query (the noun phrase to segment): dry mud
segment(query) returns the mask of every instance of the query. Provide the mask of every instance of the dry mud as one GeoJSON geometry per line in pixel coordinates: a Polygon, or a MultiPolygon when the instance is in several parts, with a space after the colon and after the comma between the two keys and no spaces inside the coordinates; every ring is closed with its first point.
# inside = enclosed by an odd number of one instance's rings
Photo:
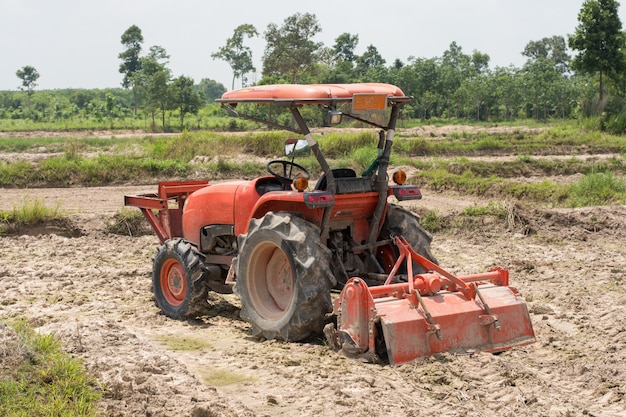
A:
{"type": "MultiPolygon", "coordinates": [[[[626,206],[594,207],[572,210],[514,210],[508,226],[486,221],[474,224],[472,230],[437,233],[431,247],[442,266],[457,274],[482,272],[497,264],[510,270],[512,283],[526,297],[537,339],[536,343],[497,355],[483,353],[461,356],[442,354],[397,367],[375,365],[346,358],[328,348],[321,339],[299,344],[256,340],[250,336],[248,324],[238,319],[239,305],[236,296],[211,293],[211,308],[200,320],[179,322],[164,317],[154,304],[151,289],[151,260],[159,243],[155,236],[117,236],[104,233],[104,225],[122,204],[124,194],[155,191],[150,186],[55,189],[3,190],[2,210],[10,209],[24,198],[42,198],[48,203],[56,201],[75,223],[72,234],[63,227],[24,231],[22,235],[0,237],[0,319],[27,317],[41,332],[57,334],[68,352],[81,359],[106,390],[99,408],[105,416],[429,416],[626,416],[626,206]]],[[[424,208],[436,208],[445,215],[459,210],[474,202],[463,196],[429,194],[418,204],[424,208]]]]}

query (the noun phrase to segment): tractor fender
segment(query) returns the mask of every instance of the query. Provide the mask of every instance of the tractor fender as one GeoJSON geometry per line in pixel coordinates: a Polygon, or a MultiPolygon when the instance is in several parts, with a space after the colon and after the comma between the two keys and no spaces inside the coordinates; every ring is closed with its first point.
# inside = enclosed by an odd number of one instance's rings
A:
{"type": "Polygon", "coordinates": [[[235,225],[234,231],[236,236],[247,233],[250,220],[254,218],[258,219],[270,212],[285,212],[296,213],[312,224],[319,226],[321,223],[324,209],[307,207],[304,200],[304,193],[295,191],[272,191],[263,195],[252,204],[248,205],[251,201],[246,199],[240,199],[238,195],[236,200],[235,225]]]}
{"type": "Polygon", "coordinates": [[[270,212],[290,212],[297,213],[313,224],[320,225],[324,209],[316,209],[307,207],[304,201],[304,193],[295,191],[272,191],[259,195],[257,188],[258,179],[250,181],[232,181],[209,185],[198,190],[188,196],[183,210],[182,219],[183,235],[185,239],[201,248],[201,237],[202,229],[211,225],[233,226],[234,235],[238,236],[247,232],[250,219],[259,218],[270,212]]]}

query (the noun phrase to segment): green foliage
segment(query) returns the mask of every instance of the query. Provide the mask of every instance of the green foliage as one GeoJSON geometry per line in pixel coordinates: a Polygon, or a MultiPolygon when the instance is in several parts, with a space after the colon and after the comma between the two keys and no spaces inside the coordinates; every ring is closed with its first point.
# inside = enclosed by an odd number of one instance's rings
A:
{"type": "Polygon", "coordinates": [[[70,157],[64,156],[45,159],[35,166],[25,162],[19,162],[0,166],[0,185],[16,187],[39,186],[98,185],[102,185],[114,183],[123,183],[140,178],[153,178],[157,176],[177,177],[188,175],[192,167],[187,163],[169,159],[148,158],[139,156],[117,155],[99,155],[93,158],[88,158],[72,156],[70,157]]]}
{"type": "Polygon", "coordinates": [[[480,177],[468,170],[460,174],[453,174],[443,169],[439,168],[418,173],[412,181],[421,184],[427,184],[435,190],[453,190],[468,194],[477,195],[486,197],[513,198],[520,200],[559,205],[567,198],[568,187],[547,180],[536,183],[528,183],[502,179],[496,176],[480,177]]]}
{"type": "Polygon", "coordinates": [[[193,114],[197,114],[199,110],[201,102],[201,97],[200,93],[194,90],[194,82],[192,78],[181,76],[173,80],[174,81],[169,85],[171,100],[171,109],[178,109],[180,120],[180,126],[181,130],[184,130],[184,121],[185,115],[189,113],[193,114]]]}
{"type": "Polygon", "coordinates": [[[258,36],[258,32],[254,26],[249,24],[243,24],[234,29],[233,36],[227,39],[226,44],[217,51],[211,55],[213,59],[220,59],[227,62],[233,72],[232,89],[234,89],[235,78],[242,78],[242,84],[246,83],[245,74],[256,71],[252,59],[252,51],[249,47],[244,45],[243,42],[245,37],[250,38],[258,36]]]}
{"type": "Polygon", "coordinates": [[[144,39],[140,28],[136,25],[132,25],[122,34],[121,41],[122,45],[127,48],[117,56],[122,60],[118,71],[124,75],[122,84],[125,88],[129,88],[132,84],[134,74],[138,72],[141,68],[141,63],[140,56],[144,39]]]}
{"type": "MultiPolygon", "coordinates": [[[[489,55],[479,51],[466,52],[454,40],[440,57],[418,58],[410,54],[407,62],[385,59],[374,44],[366,45],[361,55],[355,54],[360,37],[347,33],[340,34],[331,48],[314,39],[323,30],[314,14],[298,13],[286,18],[281,25],[270,23],[264,32],[263,76],[256,84],[289,83],[330,83],[385,82],[397,85],[415,100],[402,110],[402,123],[412,124],[415,120],[451,123],[479,122],[506,123],[531,118],[538,121],[569,120],[598,115],[606,109],[606,118],[596,127],[621,134],[624,123],[619,116],[625,105],[611,107],[606,98],[617,97],[619,103],[626,96],[624,40],[615,0],[590,0],[584,2],[579,15],[579,25],[569,39],[569,47],[579,52],[571,64],[577,73],[569,72],[569,56],[564,37],[558,36],[530,41],[522,52],[528,59],[521,69],[513,66],[491,68],[489,55]],[[599,90],[591,89],[599,81],[603,84],[599,90]]],[[[121,42],[124,49],[119,55],[123,89],[110,89],[108,97],[100,90],[60,90],[31,92],[38,75],[33,67],[25,67],[16,74],[24,79],[23,91],[0,93],[0,130],[12,130],[36,127],[40,129],[139,128],[156,131],[173,131],[171,119],[178,120],[176,130],[206,129],[236,131],[245,130],[237,121],[214,120],[207,116],[215,111],[213,101],[227,90],[224,86],[205,78],[181,99],[181,88],[172,81],[187,77],[173,75],[169,69],[169,57],[163,47],[153,46],[142,56],[143,37],[140,28],[133,24],[122,34],[121,42]]],[[[256,27],[242,23],[212,57],[228,62],[233,72],[233,89],[235,79],[240,78],[243,86],[247,84],[246,74],[254,70],[251,50],[243,41],[259,35],[256,27]]]]}
{"type": "Polygon", "coordinates": [[[569,36],[569,44],[572,49],[579,51],[572,61],[572,65],[574,69],[587,73],[599,72],[601,74],[599,88],[599,96],[601,102],[604,94],[602,80],[602,74],[607,75],[617,74],[624,69],[626,62],[623,55],[624,43],[624,35],[622,31],[622,25],[618,13],[619,2],[613,0],[587,0],[583,4],[578,16],[579,24],[574,33],[569,36]]]}
{"type": "Polygon", "coordinates": [[[484,216],[488,215],[497,217],[498,218],[506,218],[509,212],[505,204],[501,202],[496,203],[494,202],[488,202],[487,205],[478,205],[467,207],[463,210],[462,215],[467,216],[484,216]]]}
{"type": "Polygon", "coordinates": [[[568,199],[569,205],[573,207],[614,204],[618,203],[623,205],[626,201],[626,182],[624,178],[616,177],[611,172],[601,173],[591,173],[586,175],[578,181],[569,187],[568,199]]]}
{"type": "Polygon", "coordinates": [[[29,114],[31,109],[31,97],[34,91],[33,90],[36,85],[36,81],[40,76],[37,70],[32,66],[25,66],[15,72],[17,76],[22,82],[20,89],[27,92],[28,102],[28,108],[29,114]]]}
{"type": "Polygon", "coordinates": [[[7,368],[0,368],[0,414],[7,417],[20,416],[94,416],[98,415],[97,404],[101,396],[101,391],[93,377],[86,373],[81,361],[73,358],[63,352],[60,344],[54,336],[37,334],[25,321],[17,321],[9,324],[10,328],[17,334],[18,342],[15,350],[9,352],[17,365],[7,368]]]}
{"type": "Polygon", "coordinates": [[[25,161],[16,161],[18,162],[6,163],[0,163],[0,186],[21,186],[28,183],[35,175],[36,167],[25,161]]]}
{"type": "Polygon", "coordinates": [[[423,228],[431,233],[436,233],[444,229],[445,229],[445,219],[442,218],[436,210],[429,210],[426,214],[420,217],[420,224],[423,228]]]}
{"type": "Polygon", "coordinates": [[[619,135],[626,133],[626,110],[622,110],[616,113],[618,114],[607,115],[608,121],[607,119],[604,125],[604,128],[607,132],[619,135]]]}
{"type": "Polygon", "coordinates": [[[378,156],[378,151],[375,147],[369,146],[371,147],[364,147],[356,149],[351,155],[350,159],[354,164],[353,168],[358,172],[363,172],[369,168],[374,162],[378,156]]]}
{"type": "Polygon", "coordinates": [[[322,43],[314,42],[313,37],[321,31],[321,27],[315,15],[308,13],[297,13],[286,18],[280,28],[274,23],[269,24],[264,34],[266,42],[265,52],[263,60],[263,76],[278,75],[284,75],[289,77],[291,83],[301,82],[298,77],[300,72],[306,69],[315,63],[317,51],[322,47],[322,43]]]}
{"type": "Polygon", "coordinates": [[[195,157],[199,155],[211,158],[219,155],[252,154],[259,156],[280,156],[284,154],[284,141],[293,135],[283,132],[248,133],[241,135],[223,135],[211,132],[199,132],[195,133],[183,132],[182,134],[172,137],[151,139],[149,147],[148,155],[155,158],[166,158],[184,161],[190,161],[195,157]]]}
{"type": "MultiPolygon", "coordinates": [[[[583,152],[607,154],[623,152],[625,145],[621,137],[595,131],[580,130],[568,125],[560,125],[534,132],[513,130],[508,133],[462,133],[445,137],[420,137],[396,136],[390,164],[410,166],[417,170],[409,181],[436,190],[448,190],[501,199],[509,198],[557,206],[580,205],[580,198],[570,198],[573,192],[569,185],[546,181],[532,181],[533,177],[611,174],[620,177],[626,174],[626,163],[622,157],[602,158],[566,156],[583,152]],[[471,155],[495,154],[500,152],[519,154],[518,158],[508,159],[470,158],[471,155]],[[542,157],[547,152],[551,157],[542,157]]],[[[206,132],[184,132],[179,135],[130,139],[33,139],[18,141],[12,139],[0,140],[0,149],[27,150],[43,147],[61,154],[34,163],[22,161],[0,164],[0,185],[7,187],[88,185],[121,184],[131,182],[153,182],[159,179],[194,178],[249,178],[265,174],[265,165],[268,160],[282,158],[284,153],[284,141],[295,136],[287,132],[263,132],[236,134],[206,132]]],[[[377,157],[377,134],[370,132],[334,132],[318,136],[318,143],[333,167],[348,167],[363,173],[377,157]]],[[[316,177],[320,169],[314,155],[297,159],[316,177]]],[[[602,197],[597,201],[621,201],[620,191],[616,191],[611,198],[602,197]]],[[[584,191],[579,193],[594,196],[593,192],[584,191]]]]}
{"type": "Polygon", "coordinates": [[[22,204],[18,206],[14,206],[12,210],[6,211],[0,211],[0,234],[4,234],[8,231],[24,226],[30,226],[42,224],[46,222],[64,218],[57,203],[54,207],[48,207],[42,199],[30,199],[25,196],[23,199],[22,204]]]}
{"type": "Polygon", "coordinates": [[[355,149],[366,148],[376,149],[377,139],[375,132],[368,131],[356,134],[352,133],[334,132],[326,134],[318,139],[321,148],[326,156],[330,158],[338,158],[344,156],[349,156],[355,149]]]}

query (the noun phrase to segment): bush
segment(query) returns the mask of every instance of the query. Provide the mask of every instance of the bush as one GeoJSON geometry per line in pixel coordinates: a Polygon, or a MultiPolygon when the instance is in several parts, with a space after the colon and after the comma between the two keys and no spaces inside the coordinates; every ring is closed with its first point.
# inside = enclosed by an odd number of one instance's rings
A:
{"type": "Polygon", "coordinates": [[[49,207],[40,199],[31,200],[25,197],[20,206],[14,206],[13,210],[0,212],[0,233],[6,232],[22,226],[30,226],[44,223],[48,221],[58,220],[62,218],[58,202],[54,207],[49,207]]]}
{"type": "MultiPolygon", "coordinates": [[[[2,334],[12,336],[16,346],[9,352],[12,366],[0,366],[0,416],[97,416],[97,404],[101,396],[101,389],[97,386],[95,380],[85,371],[81,361],[63,353],[60,342],[53,336],[37,334],[24,320],[8,324],[0,322],[2,334]]],[[[8,358],[4,357],[0,364],[8,358]]]]}
{"type": "Polygon", "coordinates": [[[598,205],[604,205],[614,203],[624,203],[626,200],[626,182],[621,178],[616,178],[611,172],[605,173],[593,173],[586,175],[577,182],[571,185],[569,191],[569,202],[572,207],[576,207],[598,205]]]}

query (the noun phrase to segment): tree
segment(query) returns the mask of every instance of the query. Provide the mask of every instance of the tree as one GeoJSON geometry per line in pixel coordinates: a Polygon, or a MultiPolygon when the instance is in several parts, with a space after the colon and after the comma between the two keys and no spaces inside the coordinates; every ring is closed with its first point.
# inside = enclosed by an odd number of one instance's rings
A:
{"type": "Polygon", "coordinates": [[[355,50],[358,44],[359,38],[358,34],[354,35],[346,32],[341,34],[340,36],[336,38],[335,43],[332,50],[335,63],[344,62],[354,62],[356,59],[355,50]]]}
{"type": "Polygon", "coordinates": [[[19,89],[27,92],[28,102],[28,111],[30,112],[31,97],[34,91],[32,90],[37,86],[36,82],[40,75],[36,69],[32,66],[24,66],[16,72],[17,77],[22,80],[22,84],[19,89]]]}
{"type": "Polygon", "coordinates": [[[348,33],[344,33],[336,38],[333,48],[323,47],[318,50],[317,54],[317,58],[319,69],[319,76],[316,81],[323,83],[349,83],[354,81],[356,77],[354,70],[354,62],[356,58],[354,51],[358,43],[358,35],[352,35],[348,33]]]}
{"type": "Polygon", "coordinates": [[[503,119],[512,120],[517,116],[521,104],[523,88],[521,88],[519,70],[512,66],[507,67],[497,67],[493,74],[494,91],[497,99],[497,103],[493,110],[497,116],[503,110],[503,119]]]}
{"type": "Polygon", "coordinates": [[[249,47],[243,45],[244,37],[252,38],[259,35],[256,29],[253,25],[248,24],[244,24],[239,26],[235,29],[232,37],[227,39],[226,45],[222,47],[216,52],[211,55],[213,59],[220,59],[226,61],[230,66],[233,72],[232,89],[234,89],[235,80],[240,77],[242,82],[242,88],[246,83],[245,73],[256,71],[252,59],[252,52],[249,47]]]}
{"type": "Polygon", "coordinates": [[[146,99],[146,111],[151,113],[153,124],[156,111],[160,111],[162,116],[162,125],[165,129],[165,114],[169,107],[171,102],[170,97],[170,91],[168,87],[171,77],[171,72],[166,66],[169,62],[169,56],[164,48],[157,46],[152,46],[147,56],[140,57],[141,65],[140,70],[133,74],[132,82],[146,99]]]}
{"type": "Polygon", "coordinates": [[[184,127],[184,118],[186,113],[197,114],[200,108],[201,102],[200,92],[194,91],[194,79],[182,75],[172,81],[170,87],[170,95],[172,102],[172,106],[178,108],[180,115],[181,131],[184,127]]]}
{"type": "Polygon", "coordinates": [[[203,98],[206,102],[211,103],[216,99],[221,97],[223,93],[227,91],[224,85],[214,80],[206,78],[201,80],[199,84],[195,87],[203,94],[203,98]]]}
{"type": "Polygon", "coordinates": [[[359,75],[363,76],[370,70],[380,67],[384,66],[386,62],[384,58],[380,54],[375,46],[370,44],[366,49],[364,53],[356,58],[356,70],[359,75]]]}
{"type": "Polygon", "coordinates": [[[559,104],[560,99],[559,84],[564,77],[548,58],[540,58],[536,60],[527,62],[522,70],[523,76],[523,89],[529,111],[536,120],[545,119],[555,112],[559,104]]]}
{"type": "Polygon", "coordinates": [[[111,129],[113,129],[113,121],[115,109],[115,96],[109,93],[108,92],[105,96],[105,107],[107,115],[108,119],[109,117],[110,125],[111,129]]]}
{"type": "Polygon", "coordinates": [[[147,89],[146,89],[148,105],[150,109],[152,109],[153,115],[155,110],[160,111],[162,120],[162,128],[165,130],[166,125],[165,120],[166,111],[171,108],[171,91],[168,87],[171,76],[170,72],[167,68],[163,67],[152,74],[147,85],[147,89]]]}
{"type": "Polygon", "coordinates": [[[553,62],[553,63],[561,73],[565,73],[569,71],[569,66],[571,58],[567,52],[567,44],[565,38],[561,36],[554,36],[549,38],[545,37],[538,41],[532,41],[527,44],[522,54],[532,60],[536,60],[542,58],[553,62]]]}
{"type": "Polygon", "coordinates": [[[585,0],[578,16],[579,23],[573,35],[569,35],[569,47],[580,52],[573,58],[572,67],[576,70],[585,73],[599,73],[599,98],[602,105],[604,94],[603,76],[618,76],[625,67],[624,56],[625,38],[622,32],[622,25],[618,15],[619,3],[615,0],[585,0]]]}
{"type": "Polygon", "coordinates": [[[488,54],[484,54],[476,50],[474,50],[471,57],[471,64],[472,72],[471,76],[475,76],[484,74],[485,72],[489,70],[489,64],[490,58],[488,54]]]}
{"type": "Polygon", "coordinates": [[[435,109],[440,99],[439,79],[441,79],[440,68],[436,59],[429,59],[409,57],[409,64],[399,69],[396,73],[395,78],[398,85],[401,86],[405,94],[414,96],[415,98],[412,104],[413,112],[413,116],[423,119],[432,117],[436,111],[435,109]]]}
{"type": "Polygon", "coordinates": [[[121,52],[118,56],[122,61],[119,68],[120,73],[124,74],[122,85],[125,88],[133,87],[133,109],[136,114],[137,100],[135,87],[132,82],[133,78],[133,75],[141,69],[141,60],[140,56],[142,48],[143,38],[141,30],[138,26],[132,25],[122,34],[121,41],[122,45],[126,47],[125,51],[121,52]]]}
{"type": "Polygon", "coordinates": [[[315,15],[308,13],[303,14],[297,13],[286,18],[280,28],[274,23],[269,24],[265,33],[266,46],[263,61],[263,76],[279,75],[288,75],[292,83],[296,83],[300,72],[304,69],[314,64],[316,60],[316,54],[323,44],[314,42],[313,37],[322,30],[315,15]]]}

